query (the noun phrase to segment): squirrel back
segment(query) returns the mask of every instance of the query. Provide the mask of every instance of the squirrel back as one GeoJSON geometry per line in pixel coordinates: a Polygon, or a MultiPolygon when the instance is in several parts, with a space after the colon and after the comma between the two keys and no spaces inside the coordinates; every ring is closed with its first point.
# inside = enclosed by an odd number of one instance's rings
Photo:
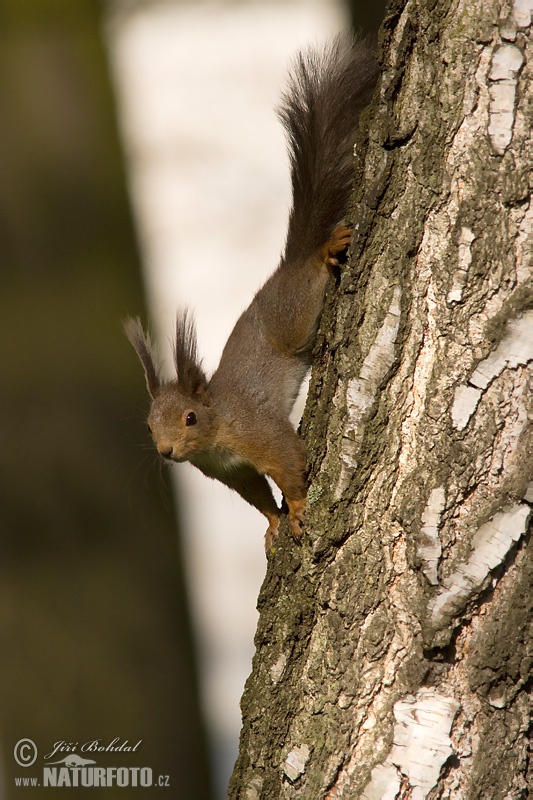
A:
{"type": "Polygon", "coordinates": [[[290,412],[310,362],[330,275],[349,245],[351,230],[345,219],[353,182],[353,149],[360,112],[369,101],[377,76],[377,65],[371,48],[363,39],[340,36],[322,52],[311,50],[299,55],[278,113],[288,133],[293,197],[284,252],[279,265],[238,320],[223,351],[219,366],[209,381],[197,356],[195,325],[187,313],[177,315],[175,353],[176,380],[160,384],[150,341],[138,320],[127,323],[126,332],[143,365],[152,405],[148,421],[156,447],[165,459],[176,462],[188,460],[208,476],[222,481],[265,515],[270,523],[264,540],[268,552],[278,531],[280,513],[265,476],[269,475],[280,488],[288,505],[291,530],[296,539],[301,535],[306,497],[304,445],[288,420],[290,412]]]}

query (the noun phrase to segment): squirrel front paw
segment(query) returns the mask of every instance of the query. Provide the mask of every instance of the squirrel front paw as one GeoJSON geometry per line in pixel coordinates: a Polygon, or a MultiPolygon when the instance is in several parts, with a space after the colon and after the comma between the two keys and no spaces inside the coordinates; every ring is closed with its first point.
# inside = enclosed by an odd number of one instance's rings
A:
{"type": "Polygon", "coordinates": [[[305,519],[305,509],[306,503],[305,499],[288,502],[289,512],[289,523],[292,536],[297,542],[301,541],[303,526],[305,519]]]}
{"type": "Polygon", "coordinates": [[[277,516],[269,516],[269,526],[265,534],[264,540],[265,544],[265,551],[267,558],[271,550],[278,535],[279,529],[280,518],[277,516]]]}

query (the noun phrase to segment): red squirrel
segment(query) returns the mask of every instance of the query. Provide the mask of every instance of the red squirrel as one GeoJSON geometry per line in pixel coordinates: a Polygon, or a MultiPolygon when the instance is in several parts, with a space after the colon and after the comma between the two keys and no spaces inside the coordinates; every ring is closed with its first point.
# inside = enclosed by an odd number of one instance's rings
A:
{"type": "Polygon", "coordinates": [[[152,405],[147,421],[157,450],[167,461],[189,461],[206,475],[227,484],[269,519],[264,544],[268,555],[279,530],[280,513],[265,475],[271,477],[283,493],[288,509],[291,532],[297,540],[301,537],[306,499],[306,457],[304,445],[288,419],[304,377],[309,368],[329,277],[349,245],[351,230],[345,221],[353,180],[353,149],[360,112],[370,101],[378,72],[372,48],[359,37],[339,36],[324,50],[299,53],[278,113],[288,135],[292,186],[292,203],[284,252],[278,266],[237,322],[225,346],[217,369],[209,380],[198,359],[195,323],[187,310],[177,315],[174,359],[177,379],[162,383],[156,369],[151,342],[138,319],[128,319],[124,328],[143,366],[152,405]]]}

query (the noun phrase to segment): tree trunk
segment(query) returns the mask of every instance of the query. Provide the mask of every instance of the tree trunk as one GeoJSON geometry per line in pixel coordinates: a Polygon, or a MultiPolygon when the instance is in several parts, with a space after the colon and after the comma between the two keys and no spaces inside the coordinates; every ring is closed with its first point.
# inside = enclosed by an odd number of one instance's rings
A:
{"type": "Polygon", "coordinates": [[[229,791],[230,797],[254,800],[273,798],[526,798],[528,782],[526,738],[532,653],[527,624],[532,570],[527,534],[531,500],[531,375],[533,328],[531,258],[532,207],[527,183],[531,172],[531,17],[528,1],[399,0],[390,4],[381,35],[382,78],[367,119],[367,138],[358,145],[355,235],[351,260],[326,308],[303,427],[311,466],[306,533],[301,549],[283,531],[260,593],[256,656],[242,701],[243,721],[240,750],[229,791]]]}

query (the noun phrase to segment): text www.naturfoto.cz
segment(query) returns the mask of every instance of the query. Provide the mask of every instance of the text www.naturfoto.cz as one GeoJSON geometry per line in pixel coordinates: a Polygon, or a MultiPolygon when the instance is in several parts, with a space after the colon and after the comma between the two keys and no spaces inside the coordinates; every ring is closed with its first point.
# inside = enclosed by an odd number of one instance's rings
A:
{"type": "MultiPolygon", "coordinates": [[[[152,772],[151,768],[125,767],[112,767],[108,768],[100,767],[84,767],[73,769],[59,767],[43,767],[43,779],[41,784],[36,777],[22,777],[15,778],[15,785],[21,787],[29,786],[60,787],[108,787],[113,786],[120,787],[150,787],[154,785],[152,772]]],[[[158,776],[157,786],[169,786],[168,776],[158,776]]]]}

